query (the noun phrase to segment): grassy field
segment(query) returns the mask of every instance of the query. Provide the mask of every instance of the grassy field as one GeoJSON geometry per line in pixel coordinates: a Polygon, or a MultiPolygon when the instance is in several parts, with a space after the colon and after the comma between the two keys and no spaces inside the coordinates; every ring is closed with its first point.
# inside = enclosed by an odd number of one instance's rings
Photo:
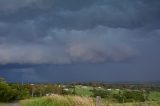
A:
{"type": "MultiPolygon", "coordinates": [[[[79,95],[77,96],[62,96],[58,95],[47,97],[45,97],[30,99],[20,101],[20,106],[95,106],[96,104],[95,98],[90,97],[92,94],[91,90],[93,90],[93,87],[88,86],[84,86],[79,85],[75,86],[76,95],[79,95]]],[[[101,106],[160,106],[160,92],[150,92],[149,97],[149,101],[147,102],[143,102],[125,103],[117,103],[108,99],[102,99],[101,102],[101,106]]],[[[110,90],[113,94],[118,93],[118,91],[114,89],[110,90]]],[[[98,89],[104,89],[102,88],[95,88],[98,89]]],[[[69,89],[72,90],[74,89],[69,89]]]]}
{"type": "MultiPolygon", "coordinates": [[[[88,86],[76,85],[75,87],[75,91],[77,96],[69,95],[61,96],[63,95],[58,95],[42,97],[35,97],[30,99],[22,100],[20,101],[19,106],[94,106],[96,105],[96,101],[94,97],[92,96],[93,94],[94,93],[90,90],[94,90],[93,87],[88,86]]],[[[149,97],[149,101],[144,102],[140,102],[122,103],[118,103],[118,101],[114,100],[115,99],[105,98],[101,99],[101,106],[160,106],[160,92],[150,92],[149,97]]],[[[113,89],[108,90],[110,91],[112,95],[114,94],[118,94],[119,92],[119,90],[113,89]]],[[[94,88],[95,89],[98,89],[105,90],[104,88],[98,87],[96,88],[94,88]]],[[[69,88],[69,90],[73,91],[74,88],[69,88]]],[[[0,103],[0,106],[2,106],[4,105],[0,103]]]]}
{"type": "Polygon", "coordinates": [[[76,93],[78,95],[83,96],[87,96],[88,97],[92,95],[92,92],[90,90],[94,89],[92,88],[94,87],[84,86],[79,85],[75,87],[76,93]]]}
{"type": "Polygon", "coordinates": [[[149,100],[154,101],[160,101],[160,92],[151,92],[149,95],[149,100]]]}
{"type": "MultiPolygon", "coordinates": [[[[32,99],[24,100],[20,101],[20,106],[95,106],[95,104],[96,104],[94,99],[89,97],[72,96],[64,96],[54,95],[56,96],[49,97],[45,97],[32,99]]],[[[107,101],[103,101],[101,104],[101,106],[160,106],[160,102],[156,101],[151,102],[133,103],[110,103],[107,101]]]]}
{"type": "Polygon", "coordinates": [[[23,100],[20,102],[20,106],[94,106],[94,103],[92,98],[87,97],[71,96],[64,96],[54,95],[56,96],[49,97],[45,97],[33,99],[23,100]]]}

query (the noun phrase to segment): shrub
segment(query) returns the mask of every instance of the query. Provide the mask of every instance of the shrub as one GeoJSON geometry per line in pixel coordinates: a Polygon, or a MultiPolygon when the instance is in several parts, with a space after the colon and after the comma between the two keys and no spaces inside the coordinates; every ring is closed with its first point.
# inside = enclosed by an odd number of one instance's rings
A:
{"type": "Polygon", "coordinates": [[[119,92],[119,94],[114,94],[113,97],[118,100],[119,103],[128,102],[144,102],[146,97],[145,96],[143,92],[139,91],[131,91],[133,90],[130,91],[127,90],[119,92]]]}
{"type": "Polygon", "coordinates": [[[17,97],[17,92],[15,90],[11,89],[10,85],[9,87],[8,84],[4,82],[0,82],[0,102],[9,102],[16,99],[17,97]]]}
{"type": "Polygon", "coordinates": [[[110,96],[110,92],[106,90],[100,89],[94,89],[90,91],[94,92],[93,93],[93,97],[100,96],[102,98],[108,98],[110,96]]]}

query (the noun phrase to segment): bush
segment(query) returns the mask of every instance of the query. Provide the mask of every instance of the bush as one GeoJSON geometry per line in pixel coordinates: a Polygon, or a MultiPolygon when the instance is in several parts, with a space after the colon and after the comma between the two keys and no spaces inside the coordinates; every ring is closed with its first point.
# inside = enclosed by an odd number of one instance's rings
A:
{"type": "Polygon", "coordinates": [[[143,92],[139,91],[126,91],[125,90],[124,95],[126,98],[127,102],[131,102],[135,101],[140,102],[144,102],[145,101],[145,97],[143,92]]]}
{"type": "Polygon", "coordinates": [[[9,102],[16,99],[17,97],[17,92],[15,90],[11,89],[10,85],[9,87],[8,84],[5,82],[0,82],[0,102],[9,102]]]}
{"type": "Polygon", "coordinates": [[[145,96],[143,92],[139,91],[130,91],[124,90],[126,91],[119,92],[119,94],[114,94],[113,97],[118,100],[119,103],[130,102],[144,102],[146,97],[145,96]]]}
{"type": "Polygon", "coordinates": [[[108,98],[110,96],[110,92],[106,90],[96,89],[94,89],[90,91],[94,92],[93,93],[93,97],[100,96],[102,98],[108,98]]]}
{"type": "Polygon", "coordinates": [[[119,94],[114,94],[113,97],[114,98],[120,103],[124,103],[126,101],[126,97],[124,96],[122,92],[117,93],[119,94]]]}

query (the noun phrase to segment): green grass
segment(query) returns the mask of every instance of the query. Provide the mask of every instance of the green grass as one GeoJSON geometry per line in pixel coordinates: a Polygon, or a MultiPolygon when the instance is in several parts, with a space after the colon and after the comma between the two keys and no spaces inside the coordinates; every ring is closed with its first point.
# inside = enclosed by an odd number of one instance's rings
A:
{"type": "MultiPolygon", "coordinates": [[[[20,101],[20,106],[95,106],[96,102],[95,104],[95,99],[93,98],[87,97],[71,96],[66,96],[54,95],[56,96],[48,97],[44,97],[32,99],[24,100],[20,101]]],[[[102,101],[101,106],[160,106],[160,101],[143,102],[127,103],[115,103],[109,102],[106,100],[107,101],[102,101]]]]}
{"type": "Polygon", "coordinates": [[[94,100],[88,97],[84,97],[72,96],[62,96],[56,95],[52,97],[45,97],[33,99],[24,100],[20,101],[20,106],[94,106],[93,101],[94,100]]]}
{"type": "Polygon", "coordinates": [[[93,94],[90,90],[94,89],[92,88],[94,87],[84,86],[78,85],[77,87],[76,85],[75,91],[76,89],[76,94],[82,96],[87,96],[88,97],[92,95],[93,94]]]}
{"type": "Polygon", "coordinates": [[[137,102],[133,103],[105,103],[101,105],[103,106],[160,106],[160,102],[137,102]]]}
{"type": "MultiPolygon", "coordinates": [[[[96,102],[95,103],[95,98],[88,97],[94,94],[89,90],[93,90],[93,87],[88,86],[84,86],[78,85],[75,88],[76,94],[80,96],[64,96],[56,95],[52,97],[48,97],[34,98],[20,101],[20,106],[95,106],[96,102]]],[[[143,102],[127,103],[117,103],[117,101],[115,101],[107,99],[102,99],[102,103],[101,106],[160,106],[160,92],[150,92],[149,96],[149,100],[151,100],[147,102],[143,102]]],[[[120,92],[118,90],[112,89],[110,92],[113,94],[116,94],[120,92]]],[[[95,88],[98,89],[105,89],[103,88],[95,88]]],[[[69,89],[72,90],[74,89],[69,89]]],[[[2,106],[2,104],[0,105],[1,106],[2,106]]]]}
{"type": "Polygon", "coordinates": [[[149,100],[154,101],[160,101],[160,92],[150,92],[149,96],[149,100]]]}

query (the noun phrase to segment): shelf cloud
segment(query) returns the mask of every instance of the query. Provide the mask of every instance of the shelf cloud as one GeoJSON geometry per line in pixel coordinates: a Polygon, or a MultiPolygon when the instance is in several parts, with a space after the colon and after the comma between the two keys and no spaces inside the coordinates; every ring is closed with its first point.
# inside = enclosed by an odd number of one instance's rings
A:
{"type": "MultiPolygon", "coordinates": [[[[130,67],[131,70],[141,70],[144,72],[152,67],[156,70],[160,70],[158,63],[160,59],[160,51],[159,47],[160,35],[160,0],[0,0],[0,68],[11,65],[11,69],[20,65],[20,69],[27,70],[29,63],[29,69],[34,71],[34,66],[47,64],[52,65],[59,65],[63,66],[68,65],[83,64],[87,64],[91,67],[96,64],[113,64],[118,67],[122,64],[127,64],[119,68],[123,69],[130,63],[137,64],[130,67]]],[[[83,66],[76,70],[86,70],[88,66],[83,66]]],[[[107,69],[107,65],[101,70],[107,69]]],[[[47,65],[44,69],[48,70],[47,65]]],[[[33,77],[36,73],[36,70],[33,75],[33,77]]]]}

